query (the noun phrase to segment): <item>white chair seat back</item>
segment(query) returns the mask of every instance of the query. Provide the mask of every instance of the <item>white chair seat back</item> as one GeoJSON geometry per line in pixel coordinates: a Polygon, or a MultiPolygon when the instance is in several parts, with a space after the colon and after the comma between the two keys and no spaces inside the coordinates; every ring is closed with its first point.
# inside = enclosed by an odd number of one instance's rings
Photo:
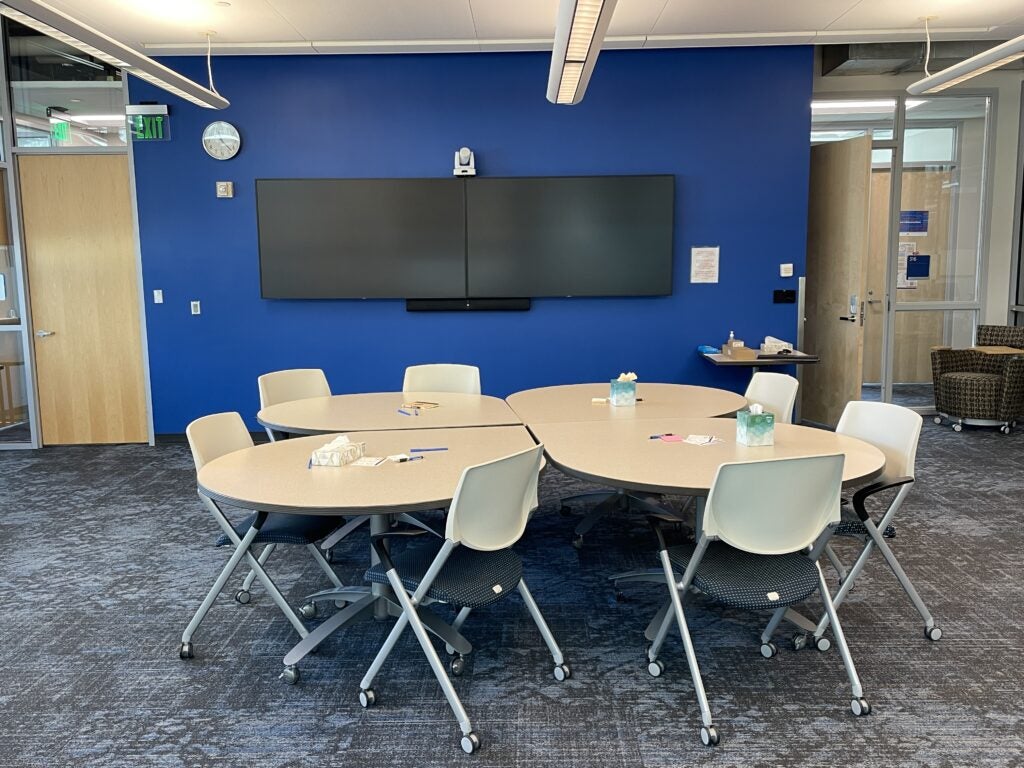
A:
{"type": "Polygon", "coordinates": [[[226,412],[206,416],[195,420],[188,425],[186,433],[197,472],[207,463],[223,455],[254,446],[252,438],[241,417],[237,412],[226,412]]]}
{"type": "Polygon", "coordinates": [[[446,528],[446,538],[477,550],[492,551],[509,547],[521,538],[531,512],[536,504],[538,479],[544,446],[539,445],[518,453],[490,462],[466,468],[463,472],[449,511],[446,528]]]}
{"type": "Polygon", "coordinates": [[[332,394],[323,369],[290,369],[265,374],[257,378],[260,396],[260,407],[263,408],[280,403],[316,397],[326,397],[332,394]]]}
{"type": "Polygon", "coordinates": [[[456,364],[426,364],[406,367],[403,385],[403,392],[448,392],[480,395],[481,389],[479,368],[475,366],[456,364]]]}
{"type": "Polygon", "coordinates": [[[888,482],[900,477],[914,477],[917,451],[923,420],[919,413],[895,404],[864,401],[854,401],[847,404],[836,429],[837,433],[863,440],[879,448],[886,455],[886,465],[879,482],[888,482]]]}
{"type": "Polygon", "coordinates": [[[791,424],[799,382],[796,378],[785,374],[758,372],[753,375],[746,391],[745,396],[750,404],[760,404],[766,412],[775,414],[776,423],[791,424]]]}
{"type": "Polygon", "coordinates": [[[842,454],[726,464],[719,467],[705,506],[702,531],[706,535],[719,538],[733,547],[756,554],[779,555],[798,551],[812,544],[827,526],[839,522],[844,458],[842,454]]]}

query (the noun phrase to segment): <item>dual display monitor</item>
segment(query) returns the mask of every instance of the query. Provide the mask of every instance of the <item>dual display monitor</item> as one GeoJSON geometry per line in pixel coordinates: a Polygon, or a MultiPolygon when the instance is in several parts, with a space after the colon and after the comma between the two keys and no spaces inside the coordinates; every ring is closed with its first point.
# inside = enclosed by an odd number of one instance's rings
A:
{"type": "Polygon", "coordinates": [[[434,299],[668,295],[672,290],[674,177],[670,175],[625,176],[431,179],[259,179],[256,183],[262,296],[277,299],[334,299],[373,298],[434,299]]]}

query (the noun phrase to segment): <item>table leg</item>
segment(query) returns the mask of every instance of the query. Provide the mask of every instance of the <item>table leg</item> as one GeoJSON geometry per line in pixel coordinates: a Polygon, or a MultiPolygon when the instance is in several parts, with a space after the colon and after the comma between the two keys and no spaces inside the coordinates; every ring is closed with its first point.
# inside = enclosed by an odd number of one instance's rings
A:
{"type": "MultiPolygon", "coordinates": [[[[370,535],[385,533],[390,528],[393,517],[389,515],[373,515],[370,519],[370,535]]],[[[380,622],[390,618],[386,599],[376,599],[374,606],[374,618],[380,622]]],[[[371,588],[371,594],[376,598],[386,598],[390,593],[389,587],[384,584],[372,583],[371,588]]],[[[370,548],[371,566],[377,564],[379,560],[372,546],[370,548]]],[[[384,545],[387,546],[387,540],[384,545]]]]}

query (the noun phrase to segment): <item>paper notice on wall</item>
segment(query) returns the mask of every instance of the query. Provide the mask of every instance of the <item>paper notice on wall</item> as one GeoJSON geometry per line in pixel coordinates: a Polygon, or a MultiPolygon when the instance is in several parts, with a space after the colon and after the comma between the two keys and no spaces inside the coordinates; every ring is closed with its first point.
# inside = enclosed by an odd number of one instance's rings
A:
{"type": "Polygon", "coordinates": [[[719,263],[720,247],[695,247],[691,249],[691,283],[719,283],[719,263]]]}
{"type": "Polygon", "coordinates": [[[911,280],[907,278],[908,257],[916,252],[916,243],[900,242],[899,247],[897,269],[897,289],[917,289],[917,284],[916,280],[911,280]]]}

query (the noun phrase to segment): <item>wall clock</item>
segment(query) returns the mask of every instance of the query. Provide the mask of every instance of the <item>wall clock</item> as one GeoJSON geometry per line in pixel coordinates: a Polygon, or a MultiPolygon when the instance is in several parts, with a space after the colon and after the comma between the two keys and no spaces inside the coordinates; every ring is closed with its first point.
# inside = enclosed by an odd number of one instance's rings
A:
{"type": "Polygon", "coordinates": [[[205,128],[202,135],[202,146],[209,156],[217,160],[227,160],[232,158],[239,152],[241,143],[240,135],[236,127],[225,121],[215,121],[205,128]]]}

